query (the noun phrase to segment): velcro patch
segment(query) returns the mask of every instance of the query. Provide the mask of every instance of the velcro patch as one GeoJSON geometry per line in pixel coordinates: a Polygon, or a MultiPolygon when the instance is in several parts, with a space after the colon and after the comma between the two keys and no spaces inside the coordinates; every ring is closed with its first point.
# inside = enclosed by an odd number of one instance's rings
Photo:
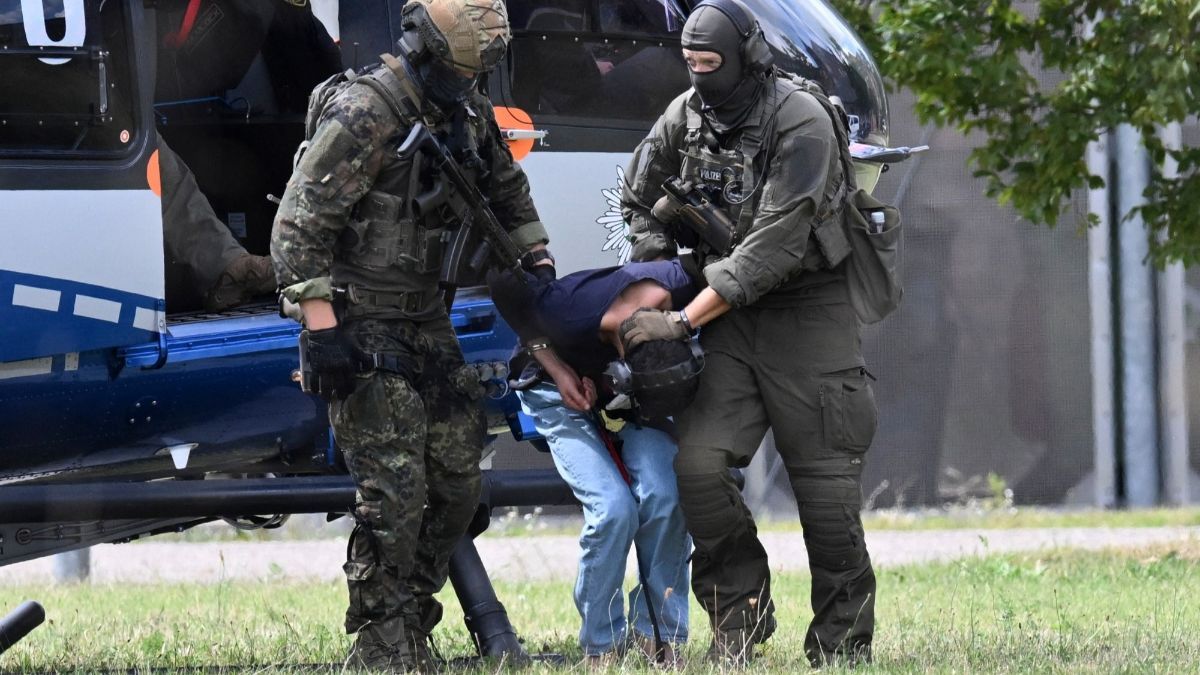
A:
{"type": "Polygon", "coordinates": [[[361,164],[360,158],[364,151],[360,146],[360,142],[338,119],[330,119],[325,123],[302,156],[298,168],[312,181],[320,184],[329,195],[337,192],[351,177],[361,164]]]}

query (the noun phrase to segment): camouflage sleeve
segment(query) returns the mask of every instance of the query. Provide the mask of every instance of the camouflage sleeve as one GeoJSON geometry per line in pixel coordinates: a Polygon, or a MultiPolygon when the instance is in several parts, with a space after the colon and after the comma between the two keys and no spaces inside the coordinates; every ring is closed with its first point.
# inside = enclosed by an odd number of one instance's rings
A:
{"type": "Polygon", "coordinates": [[[633,261],[651,260],[661,256],[670,257],[677,254],[677,245],[667,232],[665,225],[651,215],[651,210],[657,200],[663,196],[662,184],[667,178],[678,175],[681,168],[679,154],[686,128],[685,106],[689,97],[686,92],[671,102],[648,134],[635,149],[625,173],[625,182],[622,192],[622,213],[630,228],[633,261]]]}
{"type": "Polygon", "coordinates": [[[499,129],[492,104],[484,96],[477,96],[477,105],[485,117],[489,131],[487,142],[491,144],[490,153],[491,160],[490,205],[499,222],[504,226],[519,248],[528,249],[537,244],[548,244],[549,239],[546,229],[540,220],[532,199],[527,177],[512,155],[499,129]]]}
{"type": "Polygon", "coordinates": [[[348,222],[352,208],[373,186],[387,153],[386,149],[394,144],[399,132],[395,118],[386,105],[369,86],[352,86],[334,100],[322,114],[308,148],[300,158],[288,183],[274,222],[271,240],[271,256],[284,296],[294,302],[313,298],[332,299],[329,271],[338,237],[348,222]]]}
{"type": "Polygon", "coordinates": [[[832,123],[820,104],[808,94],[800,93],[789,97],[778,113],[777,146],[757,202],[756,212],[748,234],[731,255],[710,264],[703,271],[710,286],[724,299],[735,307],[751,304],[800,271],[816,215],[826,198],[830,181],[841,175],[840,156],[832,123]]]}

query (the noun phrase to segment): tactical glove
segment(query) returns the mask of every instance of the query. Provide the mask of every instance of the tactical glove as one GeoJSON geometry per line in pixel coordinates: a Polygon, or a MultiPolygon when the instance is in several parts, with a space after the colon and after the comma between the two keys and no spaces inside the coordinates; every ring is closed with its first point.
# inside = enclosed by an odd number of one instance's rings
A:
{"type": "Polygon", "coordinates": [[[555,281],[557,277],[556,267],[553,264],[549,265],[536,265],[529,271],[539,282],[548,283],[555,281]]]}
{"type": "Polygon", "coordinates": [[[631,317],[622,322],[619,332],[626,354],[635,347],[645,342],[655,340],[686,340],[690,338],[690,333],[683,321],[680,313],[647,308],[642,308],[635,311],[631,317]]]}
{"type": "Polygon", "coordinates": [[[357,349],[348,343],[338,327],[307,331],[307,350],[305,360],[313,375],[312,392],[316,393],[327,400],[344,399],[353,392],[357,384],[355,375],[360,367],[361,357],[357,349]]]}

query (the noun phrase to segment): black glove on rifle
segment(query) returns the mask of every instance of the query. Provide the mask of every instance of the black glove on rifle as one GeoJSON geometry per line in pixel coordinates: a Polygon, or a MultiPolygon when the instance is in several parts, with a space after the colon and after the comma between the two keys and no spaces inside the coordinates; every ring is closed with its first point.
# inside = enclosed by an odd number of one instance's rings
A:
{"type": "Polygon", "coordinates": [[[302,348],[306,348],[303,359],[312,376],[309,386],[306,390],[319,395],[327,400],[344,399],[353,392],[357,384],[355,375],[360,369],[361,357],[357,349],[348,343],[338,327],[319,330],[307,330],[307,339],[302,342],[302,348]]]}

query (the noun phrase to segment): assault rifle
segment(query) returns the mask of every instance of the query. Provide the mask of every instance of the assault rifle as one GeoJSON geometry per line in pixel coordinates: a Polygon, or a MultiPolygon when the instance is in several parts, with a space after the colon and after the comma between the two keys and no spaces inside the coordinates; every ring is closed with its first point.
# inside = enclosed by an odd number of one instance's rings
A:
{"type": "Polygon", "coordinates": [[[448,179],[453,190],[447,190],[442,182],[435,180],[433,189],[415,197],[415,207],[419,214],[429,214],[443,206],[450,208],[458,225],[449,239],[442,261],[439,282],[450,293],[465,282],[477,282],[487,270],[489,259],[505,270],[520,270],[522,252],[496,218],[480,191],[463,173],[459,165],[445,148],[429,131],[423,123],[417,122],[397,151],[398,158],[406,161],[411,159],[419,152],[432,162],[433,169],[448,179]]]}
{"type": "Polygon", "coordinates": [[[728,255],[734,244],[735,225],[721,207],[715,204],[690,182],[684,181],[677,177],[671,177],[661,185],[666,194],[654,208],[655,217],[666,222],[680,220],[719,255],[728,255]]]}

